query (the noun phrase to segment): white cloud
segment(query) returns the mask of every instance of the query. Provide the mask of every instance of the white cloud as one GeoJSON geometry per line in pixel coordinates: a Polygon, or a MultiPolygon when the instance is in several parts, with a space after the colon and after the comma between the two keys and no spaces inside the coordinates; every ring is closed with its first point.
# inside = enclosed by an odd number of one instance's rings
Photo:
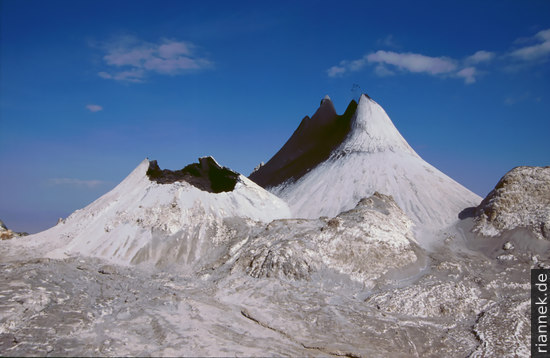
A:
{"type": "Polygon", "coordinates": [[[381,63],[395,66],[401,70],[417,73],[423,72],[434,75],[448,73],[454,71],[457,67],[453,60],[445,57],[432,57],[414,53],[398,53],[391,51],[386,51],[380,50],[367,56],[368,63],[369,62],[381,63]]]}
{"type": "Polygon", "coordinates": [[[492,60],[495,56],[495,53],[487,51],[481,50],[479,51],[478,51],[472,55],[467,57],[465,61],[467,63],[472,64],[476,64],[484,62],[488,62],[492,60]]]}
{"type": "Polygon", "coordinates": [[[546,29],[546,30],[539,31],[535,36],[536,38],[541,40],[544,41],[550,41],[550,29],[546,29]]]}
{"type": "Polygon", "coordinates": [[[111,74],[103,71],[98,73],[98,76],[105,79],[113,79],[119,81],[131,82],[136,83],[143,82],[143,78],[145,74],[145,71],[140,69],[133,69],[126,71],[122,71],[111,74]]]}
{"type": "Polygon", "coordinates": [[[86,104],[86,109],[87,109],[91,112],[97,112],[103,110],[103,107],[99,105],[92,104],[88,104],[87,106],[86,104]]]}
{"type": "Polygon", "coordinates": [[[130,69],[130,70],[119,72],[114,75],[113,79],[121,81],[133,82],[137,83],[138,82],[143,82],[143,78],[145,74],[145,71],[140,69],[130,69]]]}
{"type": "Polygon", "coordinates": [[[344,64],[339,66],[333,66],[327,70],[327,73],[329,77],[337,77],[342,75],[347,71],[344,64]]]}
{"type": "Polygon", "coordinates": [[[155,57],[151,58],[144,62],[143,66],[145,69],[155,71],[159,73],[173,75],[177,74],[182,70],[198,70],[202,68],[208,67],[209,63],[207,60],[199,59],[192,59],[187,57],[167,58],[169,59],[155,57]]]}
{"type": "Polygon", "coordinates": [[[84,180],[72,178],[53,178],[49,180],[51,184],[56,185],[67,185],[81,187],[94,188],[102,185],[107,184],[107,182],[99,180],[84,180]]]}
{"type": "Polygon", "coordinates": [[[191,48],[190,50],[191,45],[185,42],[172,42],[170,43],[166,43],[159,46],[158,51],[159,55],[164,58],[168,59],[175,58],[181,55],[191,56],[191,48]]]}
{"type": "Polygon", "coordinates": [[[472,67],[467,67],[457,72],[456,75],[459,77],[464,78],[466,84],[471,84],[476,82],[476,77],[475,79],[476,72],[476,68],[472,67]]]}
{"type": "Polygon", "coordinates": [[[108,65],[119,66],[129,66],[140,67],[141,63],[146,60],[153,56],[153,49],[148,49],[146,48],[140,49],[134,48],[136,49],[114,49],[108,54],[104,56],[104,60],[108,65]]]}
{"type": "Polygon", "coordinates": [[[360,70],[367,64],[367,60],[366,56],[363,58],[349,62],[347,65],[348,66],[350,71],[356,71],[360,70]]]}
{"type": "Polygon", "coordinates": [[[550,54],[550,29],[546,29],[537,33],[537,34],[531,39],[539,43],[532,45],[523,47],[516,50],[512,51],[509,55],[517,59],[526,61],[530,61],[542,59],[550,54]]]}
{"type": "Polygon", "coordinates": [[[98,72],[99,76],[105,79],[111,79],[124,82],[143,82],[148,73],[154,73],[166,75],[178,75],[211,67],[212,63],[208,59],[200,57],[195,54],[195,46],[189,42],[170,40],[163,40],[159,43],[152,43],[140,41],[136,38],[127,36],[128,37],[122,37],[104,46],[103,49],[107,52],[103,58],[105,64],[117,70],[104,71],[98,72]]]}
{"type": "Polygon", "coordinates": [[[98,75],[103,78],[108,79],[112,79],[113,77],[112,75],[106,72],[102,71],[103,72],[98,72],[98,75]]]}
{"type": "MultiPolygon", "coordinates": [[[[511,52],[498,56],[495,52],[480,50],[471,55],[461,59],[456,59],[443,56],[435,57],[413,52],[400,52],[380,50],[369,53],[356,60],[343,60],[337,65],[330,67],[327,71],[328,77],[341,77],[347,74],[359,71],[368,65],[374,66],[374,73],[381,77],[395,75],[399,73],[422,73],[443,78],[462,78],[466,84],[475,83],[478,77],[487,71],[478,71],[478,67],[485,66],[497,59],[501,65],[505,65],[504,70],[513,71],[526,68],[531,65],[546,61],[550,56],[550,28],[539,32],[530,38],[524,38],[515,41],[516,46],[524,46],[511,52]]],[[[389,36],[384,39],[377,41],[379,45],[392,45],[393,38],[389,36]]]]}
{"type": "Polygon", "coordinates": [[[449,74],[456,70],[457,66],[454,60],[446,57],[432,57],[414,53],[401,53],[379,50],[380,51],[368,54],[359,59],[350,61],[345,60],[327,70],[327,74],[331,77],[338,77],[350,72],[355,72],[360,70],[369,64],[378,64],[375,68],[375,73],[380,76],[394,75],[395,73],[391,68],[397,69],[404,72],[425,73],[432,75],[449,74]]]}

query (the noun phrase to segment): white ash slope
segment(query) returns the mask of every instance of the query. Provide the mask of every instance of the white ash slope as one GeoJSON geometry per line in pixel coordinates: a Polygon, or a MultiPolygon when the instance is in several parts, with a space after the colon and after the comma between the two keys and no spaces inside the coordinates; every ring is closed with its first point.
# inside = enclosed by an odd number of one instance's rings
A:
{"type": "Polygon", "coordinates": [[[441,238],[443,245],[428,253],[417,247],[410,231],[411,223],[390,197],[376,194],[358,203],[357,207],[332,219],[280,219],[267,224],[246,219],[225,218],[222,223],[227,230],[218,246],[210,246],[212,260],[196,260],[183,271],[180,266],[169,269],[131,265],[115,265],[96,258],[80,256],[61,259],[30,259],[26,253],[13,258],[11,247],[22,239],[0,241],[0,295],[0,349],[5,355],[104,356],[266,356],[433,357],[529,357],[530,270],[537,263],[547,265],[550,261],[547,249],[540,253],[537,262],[532,261],[533,253],[516,250],[515,260],[499,261],[474,251],[458,250],[450,244],[463,238],[441,238]]]}
{"type": "Polygon", "coordinates": [[[393,270],[401,269],[413,264],[420,265],[417,253],[421,251],[416,244],[411,230],[413,223],[402,211],[391,197],[376,193],[370,197],[361,200],[356,207],[333,218],[275,220],[249,239],[234,256],[235,263],[233,270],[244,271],[255,278],[276,277],[298,279],[310,279],[322,271],[330,271],[371,288],[376,280],[393,270]]]}
{"type": "Polygon", "coordinates": [[[518,228],[526,228],[538,238],[550,240],[550,167],[532,167],[522,166],[513,169],[503,176],[495,187],[476,209],[474,231],[485,236],[497,236],[504,232],[518,228]]]}
{"type": "MultiPolygon", "coordinates": [[[[397,130],[381,106],[366,95],[362,95],[351,121],[350,131],[341,144],[333,150],[328,159],[309,169],[306,174],[299,178],[291,178],[280,184],[267,189],[289,203],[293,216],[301,218],[317,218],[321,216],[333,217],[343,211],[352,209],[360,199],[372,195],[375,191],[392,196],[405,213],[422,229],[439,229],[452,224],[458,220],[458,214],[465,208],[477,205],[482,199],[426,162],[415,152],[397,130]]],[[[258,173],[270,163],[258,169],[258,173]]]]}
{"type": "Polygon", "coordinates": [[[37,255],[44,254],[50,257],[63,257],[76,255],[100,257],[119,264],[128,264],[149,263],[161,265],[170,264],[188,264],[215,256],[217,247],[230,236],[223,222],[226,218],[239,217],[243,220],[269,222],[274,219],[290,217],[289,207],[281,200],[240,174],[233,191],[213,193],[202,190],[184,181],[179,181],[169,184],[160,184],[153,181],[146,174],[150,164],[147,158],[126,178],[115,188],[86,207],[76,211],[56,226],[48,230],[17,241],[17,244],[35,251],[37,255]]]}

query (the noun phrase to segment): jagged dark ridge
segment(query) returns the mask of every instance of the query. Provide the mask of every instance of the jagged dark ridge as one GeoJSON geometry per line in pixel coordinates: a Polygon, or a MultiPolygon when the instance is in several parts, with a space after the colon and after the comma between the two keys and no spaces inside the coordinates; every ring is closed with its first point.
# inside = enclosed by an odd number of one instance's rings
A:
{"type": "Polygon", "coordinates": [[[199,158],[199,163],[193,163],[188,165],[182,169],[174,171],[166,169],[161,170],[156,160],[149,161],[149,168],[146,173],[150,180],[154,181],[160,184],[169,184],[180,181],[185,181],[201,190],[213,193],[229,192],[233,191],[238,180],[239,174],[233,171],[228,168],[219,166],[212,156],[199,158]]]}
{"type": "Polygon", "coordinates": [[[322,100],[319,108],[311,118],[307,116],[302,120],[299,126],[281,149],[264,165],[257,170],[250,174],[249,178],[264,188],[276,186],[287,180],[297,180],[320,163],[328,159],[332,151],[342,143],[351,130],[351,120],[357,109],[357,102],[352,99],[343,115],[337,114],[330,99],[326,98],[322,100]]]}

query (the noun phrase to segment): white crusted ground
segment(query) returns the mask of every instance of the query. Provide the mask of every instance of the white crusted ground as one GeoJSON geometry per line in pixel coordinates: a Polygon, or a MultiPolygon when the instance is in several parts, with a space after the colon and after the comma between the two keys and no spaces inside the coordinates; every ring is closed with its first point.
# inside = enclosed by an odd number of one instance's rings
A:
{"type": "MultiPolygon", "coordinates": [[[[334,248],[364,247],[363,256],[337,256],[325,262],[319,258],[328,252],[291,252],[288,257],[280,249],[283,236],[272,244],[272,251],[279,260],[258,270],[251,249],[270,246],[268,240],[284,232],[282,219],[265,234],[228,223],[243,239],[250,233],[250,244],[233,241],[228,252],[216,265],[196,266],[194,270],[160,270],[138,266],[118,266],[90,257],[74,257],[61,260],[14,258],[10,239],[0,243],[0,351],[7,356],[31,355],[74,356],[283,356],[418,357],[529,357],[529,277],[531,265],[529,253],[515,252],[516,260],[503,263],[482,254],[443,247],[429,254],[426,269],[402,267],[402,256],[389,256],[359,237],[337,244],[334,248]],[[293,263],[316,258],[320,261],[300,277],[293,263]],[[392,259],[397,270],[379,277],[377,263],[387,263],[392,259]],[[329,267],[334,263],[341,267],[344,261],[350,269],[339,272],[329,267]],[[371,275],[372,280],[360,281],[366,275],[371,275]],[[369,264],[377,268],[370,273],[369,264]]],[[[289,241],[310,240],[316,225],[321,235],[330,224],[328,219],[303,222],[288,219],[287,231],[295,233],[289,241]]],[[[340,216],[341,224],[345,227],[347,219],[340,216]]]]}
{"type": "Polygon", "coordinates": [[[243,270],[253,277],[285,277],[295,279],[308,279],[322,271],[329,271],[343,275],[367,287],[373,287],[376,280],[389,272],[414,264],[418,264],[417,247],[411,230],[412,222],[396,204],[392,198],[375,192],[373,196],[361,200],[354,209],[343,213],[334,218],[277,220],[271,223],[267,227],[248,239],[235,255],[235,269],[243,270]]]}

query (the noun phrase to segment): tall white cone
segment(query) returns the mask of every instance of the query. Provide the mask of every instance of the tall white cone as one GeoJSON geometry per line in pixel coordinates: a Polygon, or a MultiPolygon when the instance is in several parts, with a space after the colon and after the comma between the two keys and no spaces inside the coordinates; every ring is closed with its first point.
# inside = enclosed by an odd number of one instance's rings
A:
{"type": "Polygon", "coordinates": [[[324,216],[331,217],[354,207],[361,198],[368,197],[377,191],[387,195],[392,195],[398,204],[415,222],[417,227],[432,229],[442,228],[458,220],[458,214],[465,208],[478,205],[481,198],[464,187],[426,162],[415,152],[398,131],[382,107],[366,95],[362,95],[350,124],[349,131],[339,146],[335,147],[327,159],[302,171],[306,174],[298,178],[289,178],[281,183],[267,188],[272,192],[287,201],[294,217],[313,218],[324,216]]]}

